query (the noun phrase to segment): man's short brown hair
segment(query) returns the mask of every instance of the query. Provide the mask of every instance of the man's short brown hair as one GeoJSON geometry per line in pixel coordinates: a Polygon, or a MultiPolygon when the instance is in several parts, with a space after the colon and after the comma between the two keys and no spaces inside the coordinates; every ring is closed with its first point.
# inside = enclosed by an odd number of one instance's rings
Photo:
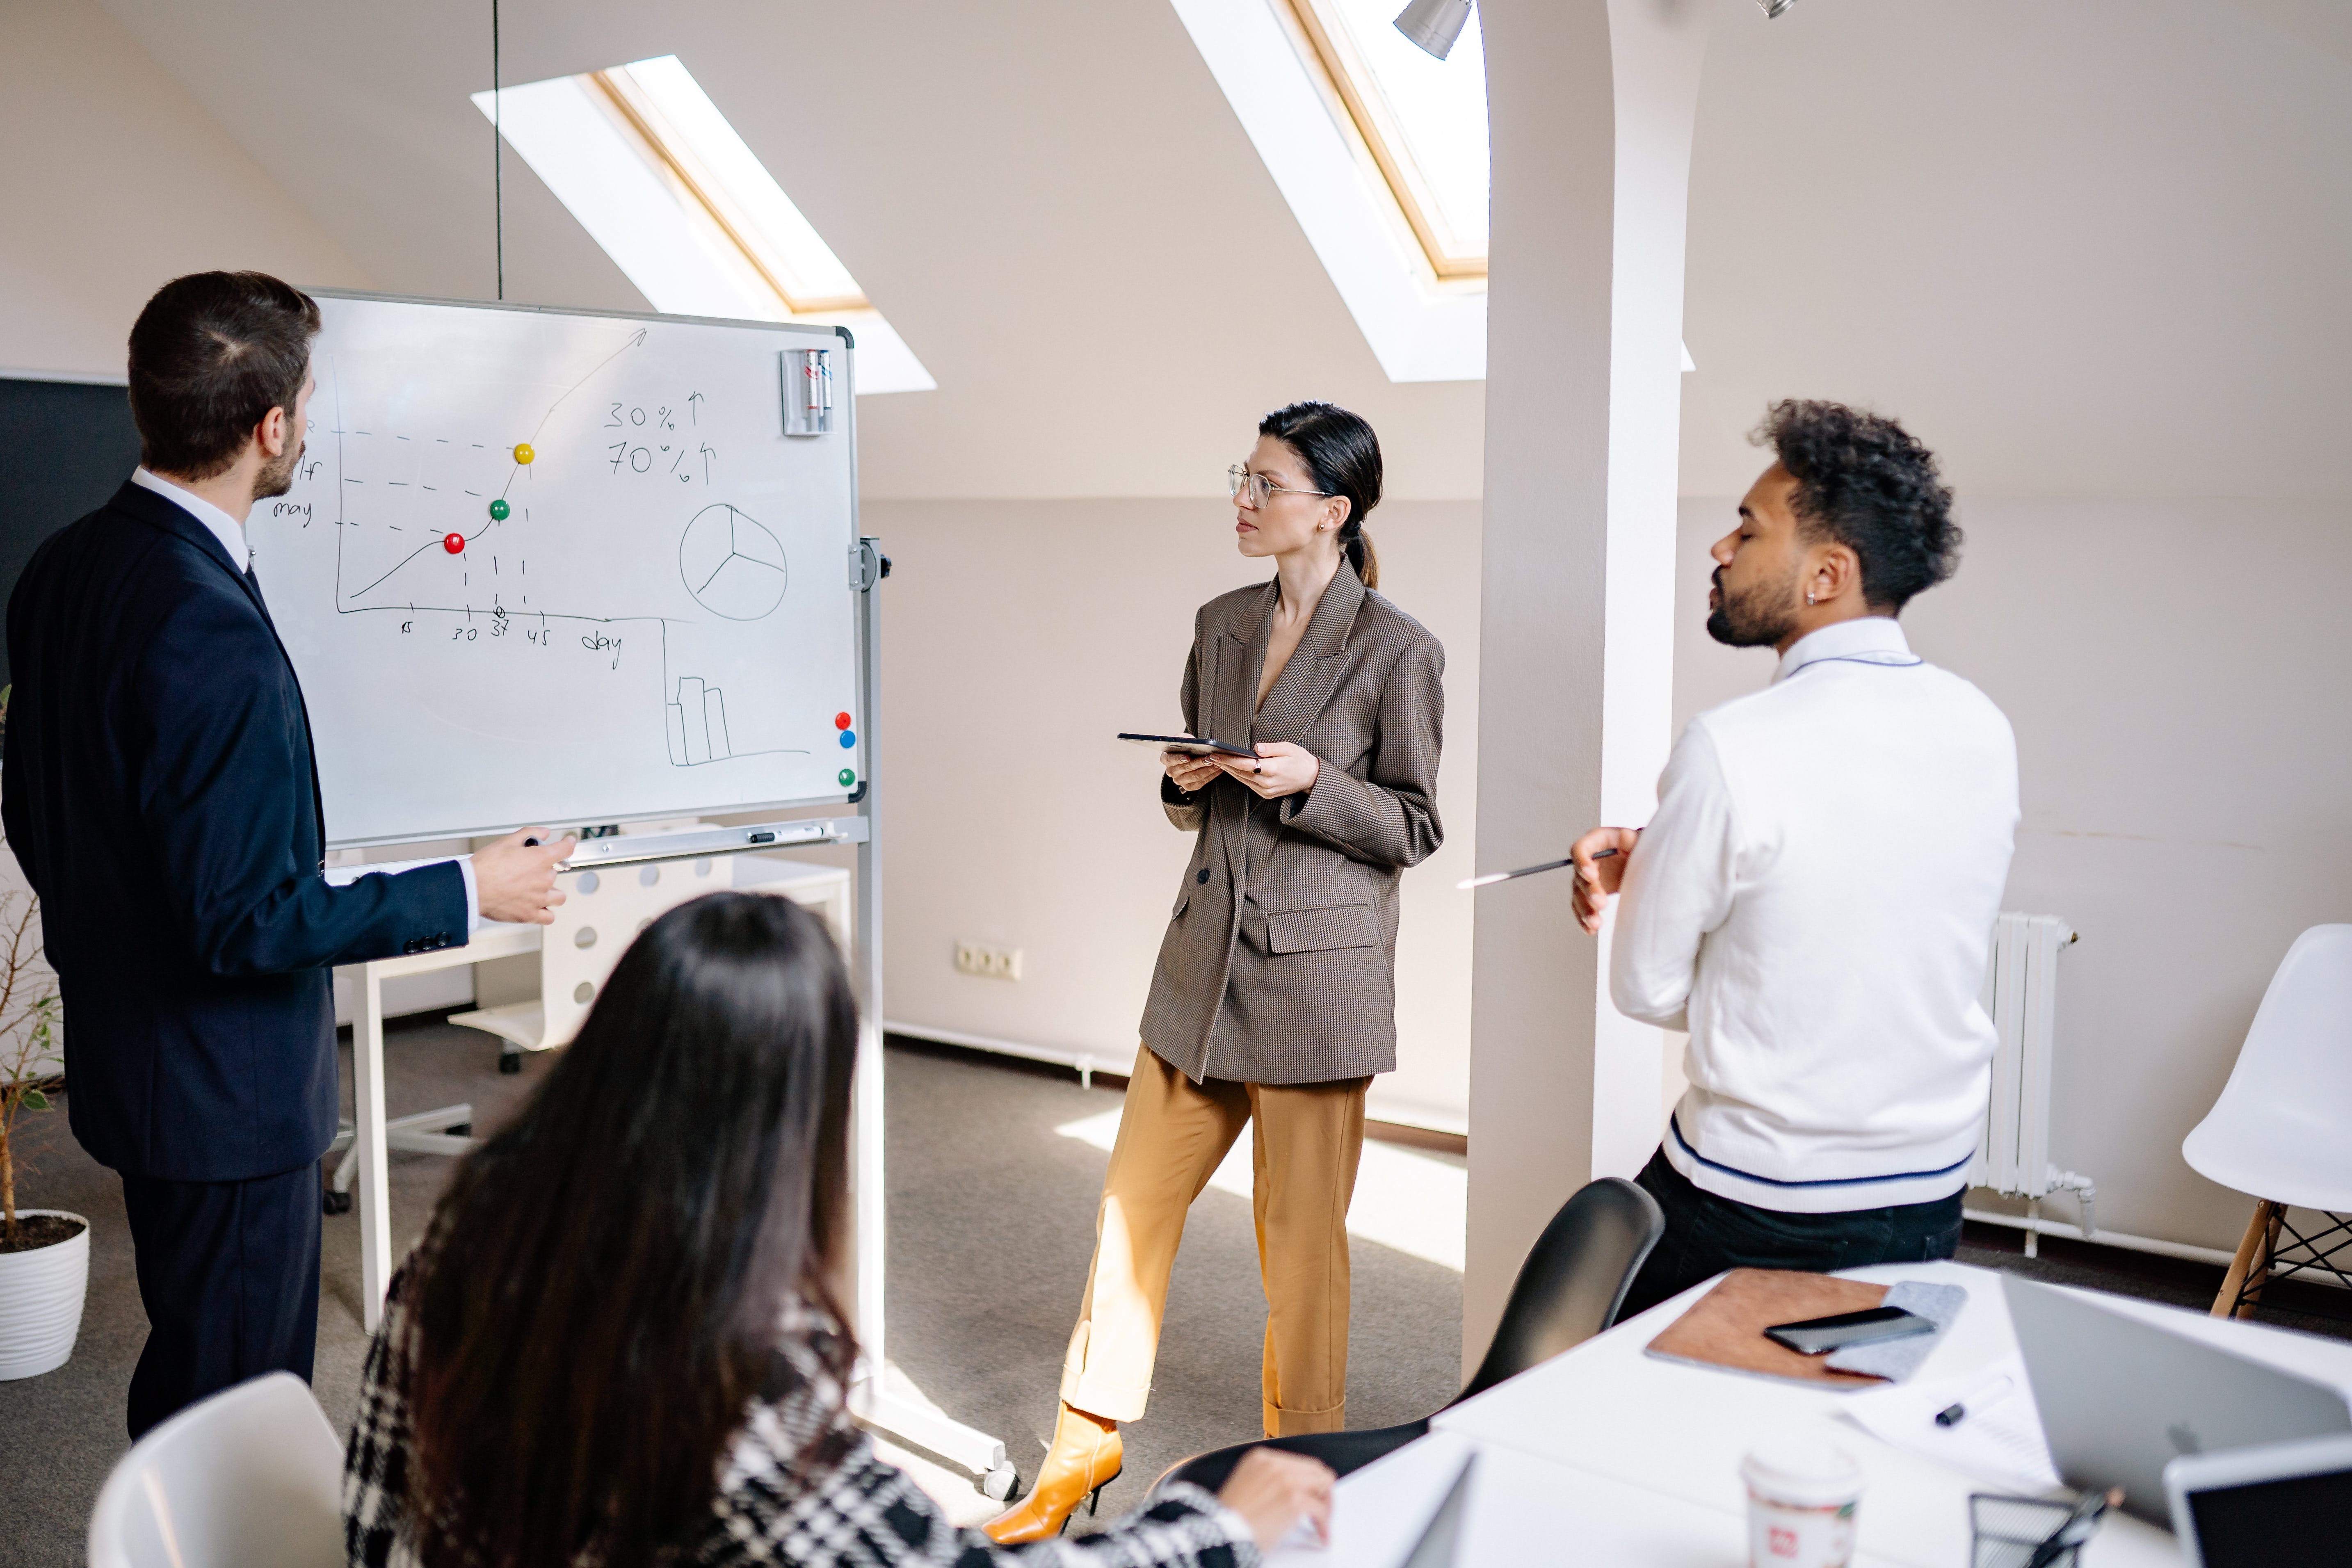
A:
{"type": "Polygon", "coordinates": [[[309,371],[310,338],[320,329],[320,314],[316,300],[263,272],[214,272],[184,276],[166,284],[146,303],[129,339],[129,397],[142,441],[142,462],[152,471],[199,479],[213,478],[230,468],[250,434],[272,408],[285,408],[290,419],[309,371]]]}

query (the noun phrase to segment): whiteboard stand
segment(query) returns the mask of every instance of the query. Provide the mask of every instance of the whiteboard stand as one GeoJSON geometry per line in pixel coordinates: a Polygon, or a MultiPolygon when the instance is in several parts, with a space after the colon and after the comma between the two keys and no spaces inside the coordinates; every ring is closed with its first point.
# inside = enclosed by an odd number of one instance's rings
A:
{"type": "Polygon", "coordinates": [[[866,830],[857,848],[854,973],[862,1002],[852,1110],[852,1198],[856,1229],[854,1313],[861,1356],[848,1400],[853,1413],[866,1426],[929,1451],[980,1476],[981,1491],[998,1501],[1007,1499],[1018,1478],[1001,1441],[894,1392],[886,1385],[885,1283],[887,1260],[881,890],[877,784],[880,696],[879,583],[889,570],[877,539],[861,536],[860,630],[864,647],[861,696],[865,712],[866,782],[856,804],[866,830]]]}

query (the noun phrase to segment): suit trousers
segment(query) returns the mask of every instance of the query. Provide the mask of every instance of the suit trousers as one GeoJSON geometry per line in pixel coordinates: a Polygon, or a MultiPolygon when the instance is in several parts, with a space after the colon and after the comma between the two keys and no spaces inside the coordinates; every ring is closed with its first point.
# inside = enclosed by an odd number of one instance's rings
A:
{"type": "Polygon", "coordinates": [[[1137,1053],[1098,1211],[1096,1248],[1060,1385],[1063,1402],[1103,1418],[1128,1422],[1143,1416],[1148,1400],[1171,1272],[1189,1208],[1246,1124],[1254,1122],[1254,1212],[1267,1316],[1263,1352],[1263,1421],[1268,1436],[1340,1430],[1344,1426],[1350,1275],[1346,1218],[1360,1156],[1367,1078],[1304,1085],[1258,1085],[1211,1079],[1196,1084],[1146,1047],[1137,1053]]]}
{"type": "Polygon", "coordinates": [[[133,1440],[179,1410],[231,1385],[277,1370],[290,1371],[308,1382],[312,1374],[320,1293],[321,1188],[320,1165],[316,1162],[289,1172],[240,1182],[181,1182],[125,1174],[122,1181],[141,1295],[151,1332],[131,1381],[128,1428],[133,1440]]]}
{"type": "Polygon", "coordinates": [[[1962,1193],[1928,1203],[1828,1213],[1796,1213],[1765,1209],[1699,1189],[1673,1166],[1661,1149],[1635,1179],[1659,1204],[1665,1218],[1665,1232],[1638,1273],[1619,1312],[1620,1321],[1722,1271],[1741,1267],[1825,1272],[1879,1264],[1948,1259],[1955,1254],[1962,1234],[1962,1193]]]}

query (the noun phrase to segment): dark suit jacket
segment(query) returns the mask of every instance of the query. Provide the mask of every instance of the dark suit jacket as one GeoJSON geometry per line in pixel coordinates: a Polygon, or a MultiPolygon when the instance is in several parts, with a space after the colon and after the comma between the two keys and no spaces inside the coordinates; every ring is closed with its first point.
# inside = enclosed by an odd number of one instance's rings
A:
{"type": "Polygon", "coordinates": [[[1278,593],[1275,582],[1226,594],[1202,607],[1181,697],[1190,733],[1238,745],[1281,740],[1303,744],[1322,764],[1309,792],[1266,801],[1225,775],[1186,797],[1162,774],[1162,803],[1172,824],[1198,834],[1163,942],[1140,1029],[1144,1045],[1188,1076],[1269,1084],[1329,1083],[1394,1068],[1394,954],[1402,871],[1435,851],[1444,836],[1433,797],[1442,744],[1444,649],[1434,637],[1378,594],[1369,592],[1343,561],[1261,710],[1255,705],[1278,593]]]}
{"type": "Polygon", "coordinates": [[[40,900],[47,956],[60,977],[70,1126],[95,1159],[125,1173],[183,1181],[234,1181],[289,1171],[320,1158],[334,1134],[339,1103],[330,966],[466,942],[467,913],[462,875],[454,862],[331,889],[322,877],[322,812],[304,700],[255,582],[194,517],[160,495],[126,483],[105,507],[58,531],[37,550],[9,601],[6,635],[14,679],[0,798],[10,843],[40,900]]]}

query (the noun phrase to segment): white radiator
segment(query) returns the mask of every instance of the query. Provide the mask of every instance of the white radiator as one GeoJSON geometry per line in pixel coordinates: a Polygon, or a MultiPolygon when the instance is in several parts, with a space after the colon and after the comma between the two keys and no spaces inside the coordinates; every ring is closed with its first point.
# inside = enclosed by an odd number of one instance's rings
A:
{"type": "MultiPolygon", "coordinates": [[[[2003,911],[1997,919],[1981,1002],[1999,1033],[1987,1118],[1969,1175],[1969,1184],[2031,1200],[2033,1218],[2038,1220],[2040,1200],[2053,1191],[2072,1191],[2082,1202],[2084,1235],[2095,1232],[2095,1184],[2087,1177],[2056,1168],[2049,1160],[2051,1087],[2059,954],[2077,938],[2063,917],[2003,911]]],[[[2036,1232],[2027,1230],[2030,1253],[2036,1232]]]]}

